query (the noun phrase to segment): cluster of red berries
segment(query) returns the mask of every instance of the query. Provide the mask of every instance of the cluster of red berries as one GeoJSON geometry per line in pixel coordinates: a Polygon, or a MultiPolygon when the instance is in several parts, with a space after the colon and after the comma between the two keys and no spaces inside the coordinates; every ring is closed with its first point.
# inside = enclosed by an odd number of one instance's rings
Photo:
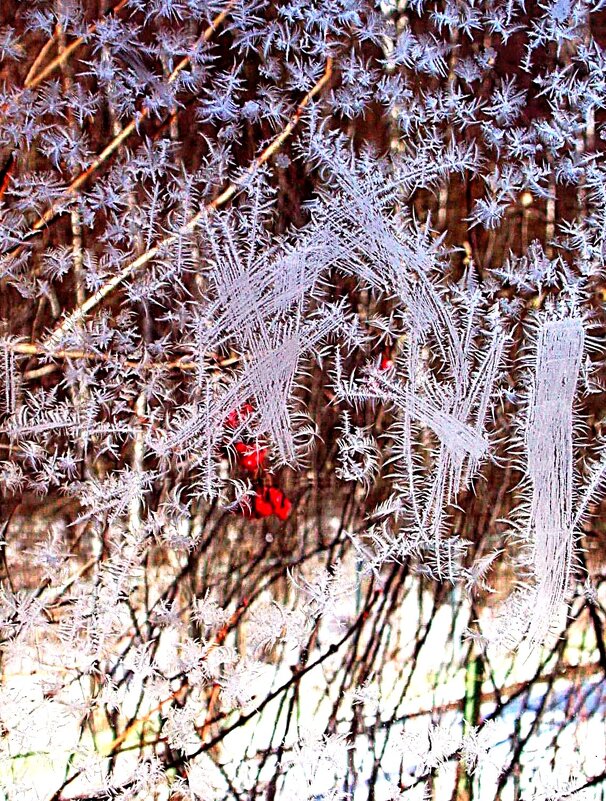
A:
{"type": "MultiPolygon", "coordinates": [[[[250,499],[248,504],[241,507],[241,512],[245,517],[254,518],[263,518],[274,515],[284,522],[288,517],[292,508],[292,503],[278,487],[261,484],[266,471],[267,449],[256,443],[247,443],[243,441],[236,441],[234,445],[239,466],[248,473],[254,474],[259,481],[259,485],[250,499]]],[[[234,429],[240,426],[251,414],[254,410],[250,403],[246,403],[239,408],[230,412],[226,419],[226,425],[230,428],[234,429]]]]}
{"type": "Polygon", "coordinates": [[[281,521],[285,521],[290,514],[292,507],[292,503],[284,494],[280,489],[274,486],[259,487],[252,498],[252,506],[243,510],[244,516],[251,517],[264,518],[275,514],[281,521]]]}

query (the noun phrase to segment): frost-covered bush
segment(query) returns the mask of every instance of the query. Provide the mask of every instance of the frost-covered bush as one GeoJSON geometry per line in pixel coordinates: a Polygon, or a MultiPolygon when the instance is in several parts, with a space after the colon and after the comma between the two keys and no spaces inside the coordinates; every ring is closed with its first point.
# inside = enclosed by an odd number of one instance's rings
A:
{"type": "Polygon", "coordinates": [[[81,0],[6,1],[0,31],[0,486],[3,504],[2,661],[0,783],[6,798],[335,799],[441,797],[587,797],[603,780],[604,673],[604,537],[598,514],[606,477],[601,431],[604,384],[606,14],[601,2],[492,0],[374,3],[369,0],[122,0],[112,6],[81,0]],[[532,758],[538,746],[553,756],[555,767],[532,758]]]}

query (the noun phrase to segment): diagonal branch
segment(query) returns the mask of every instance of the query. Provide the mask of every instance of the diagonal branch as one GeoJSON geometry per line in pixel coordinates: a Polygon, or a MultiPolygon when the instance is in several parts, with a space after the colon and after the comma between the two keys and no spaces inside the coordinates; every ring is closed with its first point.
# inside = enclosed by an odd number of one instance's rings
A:
{"type": "MultiPolygon", "coordinates": [[[[24,89],[34,88],[37,86],[62,65],[74,51],[78,49],[85,41],[87,37],[94,33],[99,23],[90,24],[86,34],[77,38],[68,45],[40,72],[36,74],[37,67],[52,45],[56,40],[54,36],[49,40],[42,49],[32,65],[24,83],[24,89]]],[[[120,0],[109,12],[106,16],[114,15],[126,5],[127,0],[120,0]]]]}
{"type": "Polygon", "coordinates": [[[332,59],[328,58],[323,75],[299,103],[290,121],[251,164],[244,174],[233,182],[217,197],[205,206],[185,225],[176,233],[164,238],[154,246],[124,266],[122,270],[110,279],[81,305],[65,318],[62,322],[42,344],[46,347],[56,347],[65,333],[71,330],[122,283],[157,256],[162,249],[175,243],[184,235],[194,230],[208,211],[220,207],[230,200],[247,181],[254,172],[272,156],[290,135],[299,122],[306,108],[314,97],[328,84],[332,76],[332,59]]]}
{"type": "MultiPolygon", "coordinates": [[[[144,107],[135,116],[106,146],[85,170],[75,177],[56,200],[38,219],[33,225],[30,233],[39,231],[43,228],[56,216],[60,204],[68,197],[74,196],[82,186],[96,172],[133,132],[137,130],[142,121],[148,117],[150,113],[149,107],[144,107]]],[[[208,41],[227,16],[235,1],[231,0],[227,7],[215,17],[201,35],[193,49],[198,45],[208,41]]],[[[60,65],[67,56],[83,38],[82,37],[65,48],[62,52],[35,80],[39,82],[50,69],[60,65]]],[[[180,74],[189,64],[192,56],[185,56],[177,64],[168,78],[168,84],[174,83],[180,74]]],[[[118,10],[126,0],[122,1],[114,10],[118,10]]],[[[15,255],[19,252],[20,248],[16,248],[15,255]]]]}
{"type": "Polygon", "coordinates": [[[51,49],[57,41],[57,30],[55,29],[54,33],[46,42],[38,53],[31,65],[26,76],[23,86],[23,89],[30,88],[35,80],[38,70],[51,49]]]}
{"type": "MultiPolygon", "coordinates": [[[[168,371],[174,369],[188,371],[197,369],[197,363],[186,358],[182,357],[169,361],[138,361],[106,353],[77,349],[70,349],[50,350],[39,343],[17,342],[10,342],[4,341],[4,347],[10,352],[23,355],[48,357],[54,359],[96,361],[114,365],[119,364],[124,368],[145,371],[168,371]]],[[[52,372],[57,368],[57,364],[47,364],[35,370],[28,371],[24,374],[24,378],[35,378],[52,372]]],[[[212,358],[215,358],[217,367],[228,367],[238,362],[240,357],[236,356],[220,359],[211,353],[212,358]]]]}

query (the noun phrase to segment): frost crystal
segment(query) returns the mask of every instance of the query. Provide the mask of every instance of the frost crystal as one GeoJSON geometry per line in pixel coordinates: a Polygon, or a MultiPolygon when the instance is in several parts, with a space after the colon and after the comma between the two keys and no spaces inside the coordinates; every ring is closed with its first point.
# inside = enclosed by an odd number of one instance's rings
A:
{"type": "Polygon", "coordinates": [[[606,759],[604,679],[606,428],[606,1],[579,0],[0,0],[0,797],[5,801],[89,799],[199,801],[335,801],[512,798],[544,800],[600,793],[606,759]],[[534,755],[557,766],[567,751],[579,751],[578,771],[541,781],[534,755]]]}
{"type": "Polygon", "coordinates": [[[566,597],[570,583],[574,543],[573,516],[573,403],[584,350],[584,328],[581,319],[571,318],[557,321],[546,321],[539,329],[534,377],[526,435],[528,458],[528,473],[532,487],[529,527],[529,536],[532,542],[534,579],[536,583],[534,606],[528,636],[531,642],[540,641],[548,630],[555,614],[566,597]]]}

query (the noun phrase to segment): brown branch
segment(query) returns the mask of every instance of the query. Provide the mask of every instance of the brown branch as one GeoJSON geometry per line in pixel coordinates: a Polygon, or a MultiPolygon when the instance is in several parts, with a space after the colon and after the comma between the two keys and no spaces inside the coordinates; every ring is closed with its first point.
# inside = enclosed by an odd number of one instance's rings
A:
{"type": "MultiPolygon", "coordinates": [[[[32,65],[24,83],[24,89],[33,88],[37,86],[57,69],[64,64],[71,54],[77,50],[85,41],[87,37],[94,33],[99,23],[97,22],[89,26],[86,34],[77,38],[63,49],[41,72],[36,75],[35,70],[46,53],[55,40],[55,35],[50,39],[42,49],[32,65]]],[[[123,8],[126,4],[127,0],[119,0],[119,2],[110,10],[106,16],[115,14],[123,8]]]]}
{"type": "MultiPolygon", "coordinates": [[[[314,86],[300,102],[292,118],[285,127],[253,162],[246,174],[252,174],[273,155],[290,135],[300,120],[306,108],[314,97],[318,94],[332,78],[333,59],[328,57],[324,73],[314,86]]],[[[217,208],[229,200],[237,191],[244,179],[233,183],[209,204],[210,208],[217,208]]]]}
{"type": "Polygon", "coordinates": [[[57,33],[56,28],[52,37],[48,39],[35,58],[26,76],[23,88],[28,88],[31,86],[37,71],[48,53],[55,43],[57,33]]]}
{"type": "MultiPolygon", "coordinates": [[[[85,170],[73,179],[59,198],[41,216],[34,224],[30,232],[39,231],[49,223],[58,213],[59,203],[67,197],[74,196],[82,186],[108,159],[133,132],[137,130],[141,122],[149,116],[150,112],[149,107],[144,107],[106,146],[85,170]]],[[[231,0],[227,8],[215,17],[201,35],[196,44],[200,44],[208,41],[227,16],[235,0],[231,0]]],[[[176,66],[168,78],[168,83],[172,85],[191,60],[191,56],[185,56],[176,66]]],[[[51,67],[55,68],[61,64],[71,50],[75,49],[76,43],[82,41],[82,37],[64,48],[61,54],[49,66],[45,72],[51,67]]],[[[126,0],[122,0],[114,10],[118,10],[126,0]]],[[[15,253],[19,252],[18,248],[15,253]]]]}
{"type": "MultiPolygon", "coordinates": [[[[110,364],[118,364],[122,367],[138,370],[149,371],[159,371],[176,369],[186,371],[195,370],[199,366],[196,362],[182,358],[164,362],[144,362],[127,359],[121,360],[119,356],[103,353],[99,353],[77,349],[68,349],[50,350],[42,344],[21,342],[12,343],[8,342],[4,346],[14,353],[31,356],[44,356],[54,359],[97,361],[110,364]]],[[[47,364],[42,367],[27,371],[24,376],[27,380],[51,373],[57,368],[57,364],[47,364]]],[[[216,359],[216,367],[228,367],[234,365],[241,359],[237,356],[232,356],[221,360],[216,359]]],[[[217,358],[210,354],[208,358],[217,358]]]]}
{"type": "MultiPolygon", "coordinates": [[[[249,713],[241,714],[239,718],[201,746],[188,757],[192,759],[202,753],[210,750],[231,733],[242,726],[255,717],[259,715],[270,702],[285,692],[292,686],[298,684],[303,677],[325,662],[329,658],[339,652],[343,646],[354,636],[360,627],[368,620],[371,608],[380,596],[380,592],[376,590],[370,590],[363,608],[358,616],[341,638],[313,661],[301,668],[292,668],[293,676],[271,692],[249,713]]],[[[179,757],[168,764],[167,768],[178,767],[184,760],[179,757]]]]}
{"type": "Polygon", "coordinates": [[[15,159],[14,154],[11,153],[1,171],[0,172],[0,201],[3,198],[10,183],[12,173],[15,167],[15,159]]]}
{"type": "Polygon", "coordinates": [[[332,77],[332,59],[328,58],[324,74],[299,103],[290,121],[251,164],[242,177],[233,182],[217,197],[203,208],[176,234],[172,234],[129,263],[95,292],[91,297],[66,317],[63,321],[43,343],[47,347],[52,347],[60,342],[63,335],[69,331],[93,309],[97,306],[123,282],[154,258],[162,249],[175,243],[184,235],[194,230],[208,211],[220,207],[233,197],[251,175],[275,153],[292,132],[300,120],[306,108],[314,97],[319,94],[332,77]]]}
{"type": "MultiPolygon", "coordinates": [[[[108,744],[107,749],[104,753],[105,757],[122,752],[117,748],[123,744],[136,729],[149,721],[156,713],[161,712],[165,705],[179,698],[180,695],[187,692],[187,681],[176,690],[171,693],[143,715],[132,721],[112,742],[108,744]]],[[[205,652],[205,656],[223,643],[228,633],[239,621],[248,606],[248,600],[244,598],[229,620],[216,634],[213,640],[208,646],[205,652]]],[[[60,788],[52,796],[51,800],[60,798],[62,790],[70,784],[82,774],[83,770],[79,769],[64,781],[60,788]]],[[[142,744],[138,743],[134,748],[140,748],[142,744]]]]}

